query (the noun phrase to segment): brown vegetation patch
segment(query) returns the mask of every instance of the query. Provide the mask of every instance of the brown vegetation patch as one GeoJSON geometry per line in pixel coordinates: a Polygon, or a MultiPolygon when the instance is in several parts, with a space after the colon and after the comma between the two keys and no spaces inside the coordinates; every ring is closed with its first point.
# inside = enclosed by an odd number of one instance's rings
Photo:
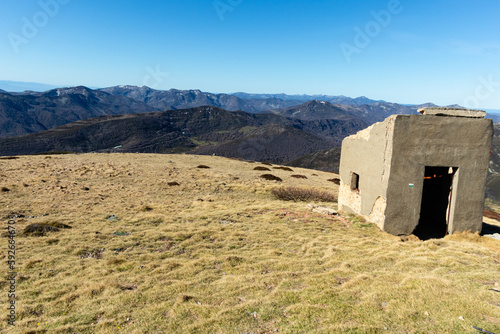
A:
{"type": "Polygon", "coordinates": [[[46,235],[47,232],[56,232],[60,231],[61,228],[65,229],[67,228],[71,228],[71,226],[65,224],[54,222],[52,223],[47,223],[31,224],[25,227],[24,231],[23,229],[23,234],[27,235],[36,236],[42,236],[46,235]]]}
{"type": "Polygon", "coordinates": [[[261,164],[269,166],[272,166],[274,164],[266,162],[262,162],[261,164]]]}
{"type": "Polygon", "coordinates": [[[0,160],[15,160],[20,159],[19,157],[15,156],[9,156],[7,157],[0,157],[0,160]]]}
{"type": "Polygon", "coordinates": [[[264,174],[260,176],[262,178],[266,180],[273,181],[283,182],[281,181],[284,181],[280,178],[271,174],[264,174]]]}
{"type": "Polygon", "coordinates": [[[154,210],[154,208],[153,207],[149,205],[146,205],[142,207],[141,210],[143,212],[149,212],[154,210]]]}
{"type": "Polygon", "coordinates": [[[278,166],[280,167],[273,167],[273,169],[277,169],[287,171],[292,171],[294,170],[288,167],[282,166],[278,166]]]}
{"type": "Polygon", "coordinates": [[[5,187],[1,187],[0,190],[2,192],[8,192],[11,190],[9,188],[5,187]]]}
{"type": "Polygon", "coordinates": [[[180,183],[173,181],[175,182],[168,182],[168,186],[180,186],[180,183]]]}
{"type": "Polygon", "coordinates": [[[293,174],[295,175],[291,175],[291,177],[296,178],[303,179],[307,179],[307,176],[303,175],[293,174]]]}
{"type": "Polygon", "coordinates": [[[340,185],[340,179],[338,178],[334,178],[332,179],[331,179],[326,180],[334,183],[338,185],[340,185]]]}
{"type": "Polygon", "coordinates": [[[181,294],[183,295],[181,295],[177,298],[177,302],[180,303],[188,302],[194,299],[194,297],[189,295],[181,294]]]}
{"type": "Polygon", "coordinates": [[[333,193],[318,189],[313,188],[293,187],[278,187],[271,190],[272,194],[277,198],[281,200],[294,201],[313,201],[336,202],[337,199],[335,194],[333,193]]]}
{"type": "Polygon", "coordinates": [[[260,166],[255,167],[253,170],[262,171],[270,171],[270,169],[266,167],[260,166]]]}
{"type": "Polygon", "coordinates": [[[121,290],[136,290],[137,288],[137,284],[133,283],[128,283],[124,284],[120,284],[118,285],[121,290]]]}
{"type": "Polygon", "coordinates": [[[206,165],[198,165],[197,168],[202,169],[209,169],[212,168],[206,165]]]}

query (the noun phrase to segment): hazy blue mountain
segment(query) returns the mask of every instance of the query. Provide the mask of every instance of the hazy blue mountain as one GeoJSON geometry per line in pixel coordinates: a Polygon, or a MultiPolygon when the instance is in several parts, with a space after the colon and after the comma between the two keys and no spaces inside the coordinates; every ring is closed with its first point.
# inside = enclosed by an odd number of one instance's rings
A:
{"type": "Polygon", "coordinates": [[[235,111],[240,110],[253,113],[275,108],[283,108],[302,103],[300,101],[282,100],[278,98],[269,97],[261,99],[242,99],[236,96],[227,94],[216,94],[204,92],[197,90],[182,90],[172,89],[167,91],[157,90],[144,86],[140,87],[134,86],[116,86],[100,89],[100,90],[116,96],[125,96],[145,103],[159,110],[170,110],[190,108],[206,105],[216,106],[231,111],[235,111]]]}
{"type": "Polygon", "coordinates": [[[40,83],[26,82],[12,81],[0,80],[0,90],[3,90],[7,92],[13,92],[34,91],[43,92],[53,89],[58,87],[53,85],[40,83]]]}
{"type": "Polygon", "coordinates": [[[275,98],[280,99],[286,101],[290,100],[299,101],[303,102],[313,100],[319,100],[337,104],[358,105],[374,103],[379,102],[385,102],[373,100],[363,96],[362,97],[352,98],[341,95],[340,96],[322,95],[308,95],[304,94],[300,95],[274,94],[252,94],[240,92],[230,94],[240,98],[245,99],[260,99],[275,98]]]}

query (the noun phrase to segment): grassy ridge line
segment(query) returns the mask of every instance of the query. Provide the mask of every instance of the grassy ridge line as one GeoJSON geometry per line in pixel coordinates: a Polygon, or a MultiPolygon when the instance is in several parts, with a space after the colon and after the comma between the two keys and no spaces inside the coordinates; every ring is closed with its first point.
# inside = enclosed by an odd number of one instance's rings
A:
{"type": "MultiPolygon", "coordinates": [[[[16,220],[18,232],[31,223],[62,223],[73,227],[42,237],[19,236],[18,327],[8,332],[87,333],[138,333],[151,332],[178,333],[270,333],[380,332],[389,333],[432,332],[453,333],[470,331],[471,324],[497,333],[500,328],[499,294],[488,289],[499,289],[500,242],[472,234],[462,234],[421,242],[410,238],[405,242],[353,217],[331,217],[313,213],[305,208],[305,203],[275,200],[270,191],[279,183],[260,179],[262,172],[252,170],[257,164],[215,157],[180,155],[87,154],[50,157],[36,156],[0,161],[2,179],[11,191],[0,194],[0,215],[4,224],[13,212],[27,216],[16,220]],[[204,164],[211,169],[198,169],[204,164]]],[[[272,173],[283,180],[279,185],[317,188],[332,192],[338,187],[331,182],[332,174],[295,168],[293,172],[272,168],[272,173]],[[307,179],[289,177],[295,173],[306,175],[307,179]]],[[[1,294],[0,305],[7,305],[7,295],[1,294]]],[[[3,320],[0,331],[8,328],[3,320]]]]}

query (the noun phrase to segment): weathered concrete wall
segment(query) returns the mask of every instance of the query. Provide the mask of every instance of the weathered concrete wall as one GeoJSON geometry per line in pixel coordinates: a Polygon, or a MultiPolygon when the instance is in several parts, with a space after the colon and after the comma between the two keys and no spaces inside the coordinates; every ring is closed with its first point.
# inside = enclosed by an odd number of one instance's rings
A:
{"type": "Polygon", "coordinates": [[[358,214],[375,223],[383,230],[396,235],[410,235],[419,223],[425,171],[425,166],[458,167],[453,183],[453,194],[450,206],[450,222],[448,228],[449,233],[466,230],[473,231],[481,231],[485,189],[493,129],[492,120],[478,118],[429,115],[392,115],[383,122],[377,123],[355,135],[347,137],[343,142],[340,169],[341,183],[339,193],[339,211],[358,214]],[[359,174],[359,191],[353,191],[350,186],[352,172],[359,174]]]}
{"type": "Polygon", "coordinates": [[[342,143],[342,153],[339,171],[341,179],[341,183],[339,191],[339,210],[348,213],[354,213],[362,215],[382,228],[385,214],[385,203],[387,184],[390,168],[391,144],[392,140],[393,122],[394,117],[390,118],[383,122],[377,123],[366,129],[344,139],[342,143]],[[359,191],[351,191],[351,173],[353,172],[359,175],[359,191]]]}
{"type": "Polygon", "coordinates": [[[425,166],[451,166],[459,168],[456,178],[456,188],[454,192],[456,196],[452,201],[452,209],[454,213],[449,224],[449,233],[466,230],[481,231],[485,188],[493,128],[492,120],[486,119],[476,119],[461,117],[406,115],[397,115],[394,121],[393,147],[391,163],[391,170],[387,192],[387,207],[385,217],[384,230],[395,235],[412,233],[419,221],[425,166]],[[410,188],[409,184],[415,185],[410,188]]]}

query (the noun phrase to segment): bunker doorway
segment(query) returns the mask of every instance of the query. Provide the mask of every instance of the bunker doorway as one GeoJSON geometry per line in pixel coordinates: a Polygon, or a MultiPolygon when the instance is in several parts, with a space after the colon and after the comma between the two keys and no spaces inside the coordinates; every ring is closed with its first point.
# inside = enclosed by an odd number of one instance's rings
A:
{"type": "Polygon", "coordinates": [[[454,180],[455,174],[458,168],[452,167],[434,167],[426,166],[423,184],[423,189],[419,222],[413,234],[423,240],[434,238],[443,238],[447,233],[451,213],[450,211],[454,180]]]}

